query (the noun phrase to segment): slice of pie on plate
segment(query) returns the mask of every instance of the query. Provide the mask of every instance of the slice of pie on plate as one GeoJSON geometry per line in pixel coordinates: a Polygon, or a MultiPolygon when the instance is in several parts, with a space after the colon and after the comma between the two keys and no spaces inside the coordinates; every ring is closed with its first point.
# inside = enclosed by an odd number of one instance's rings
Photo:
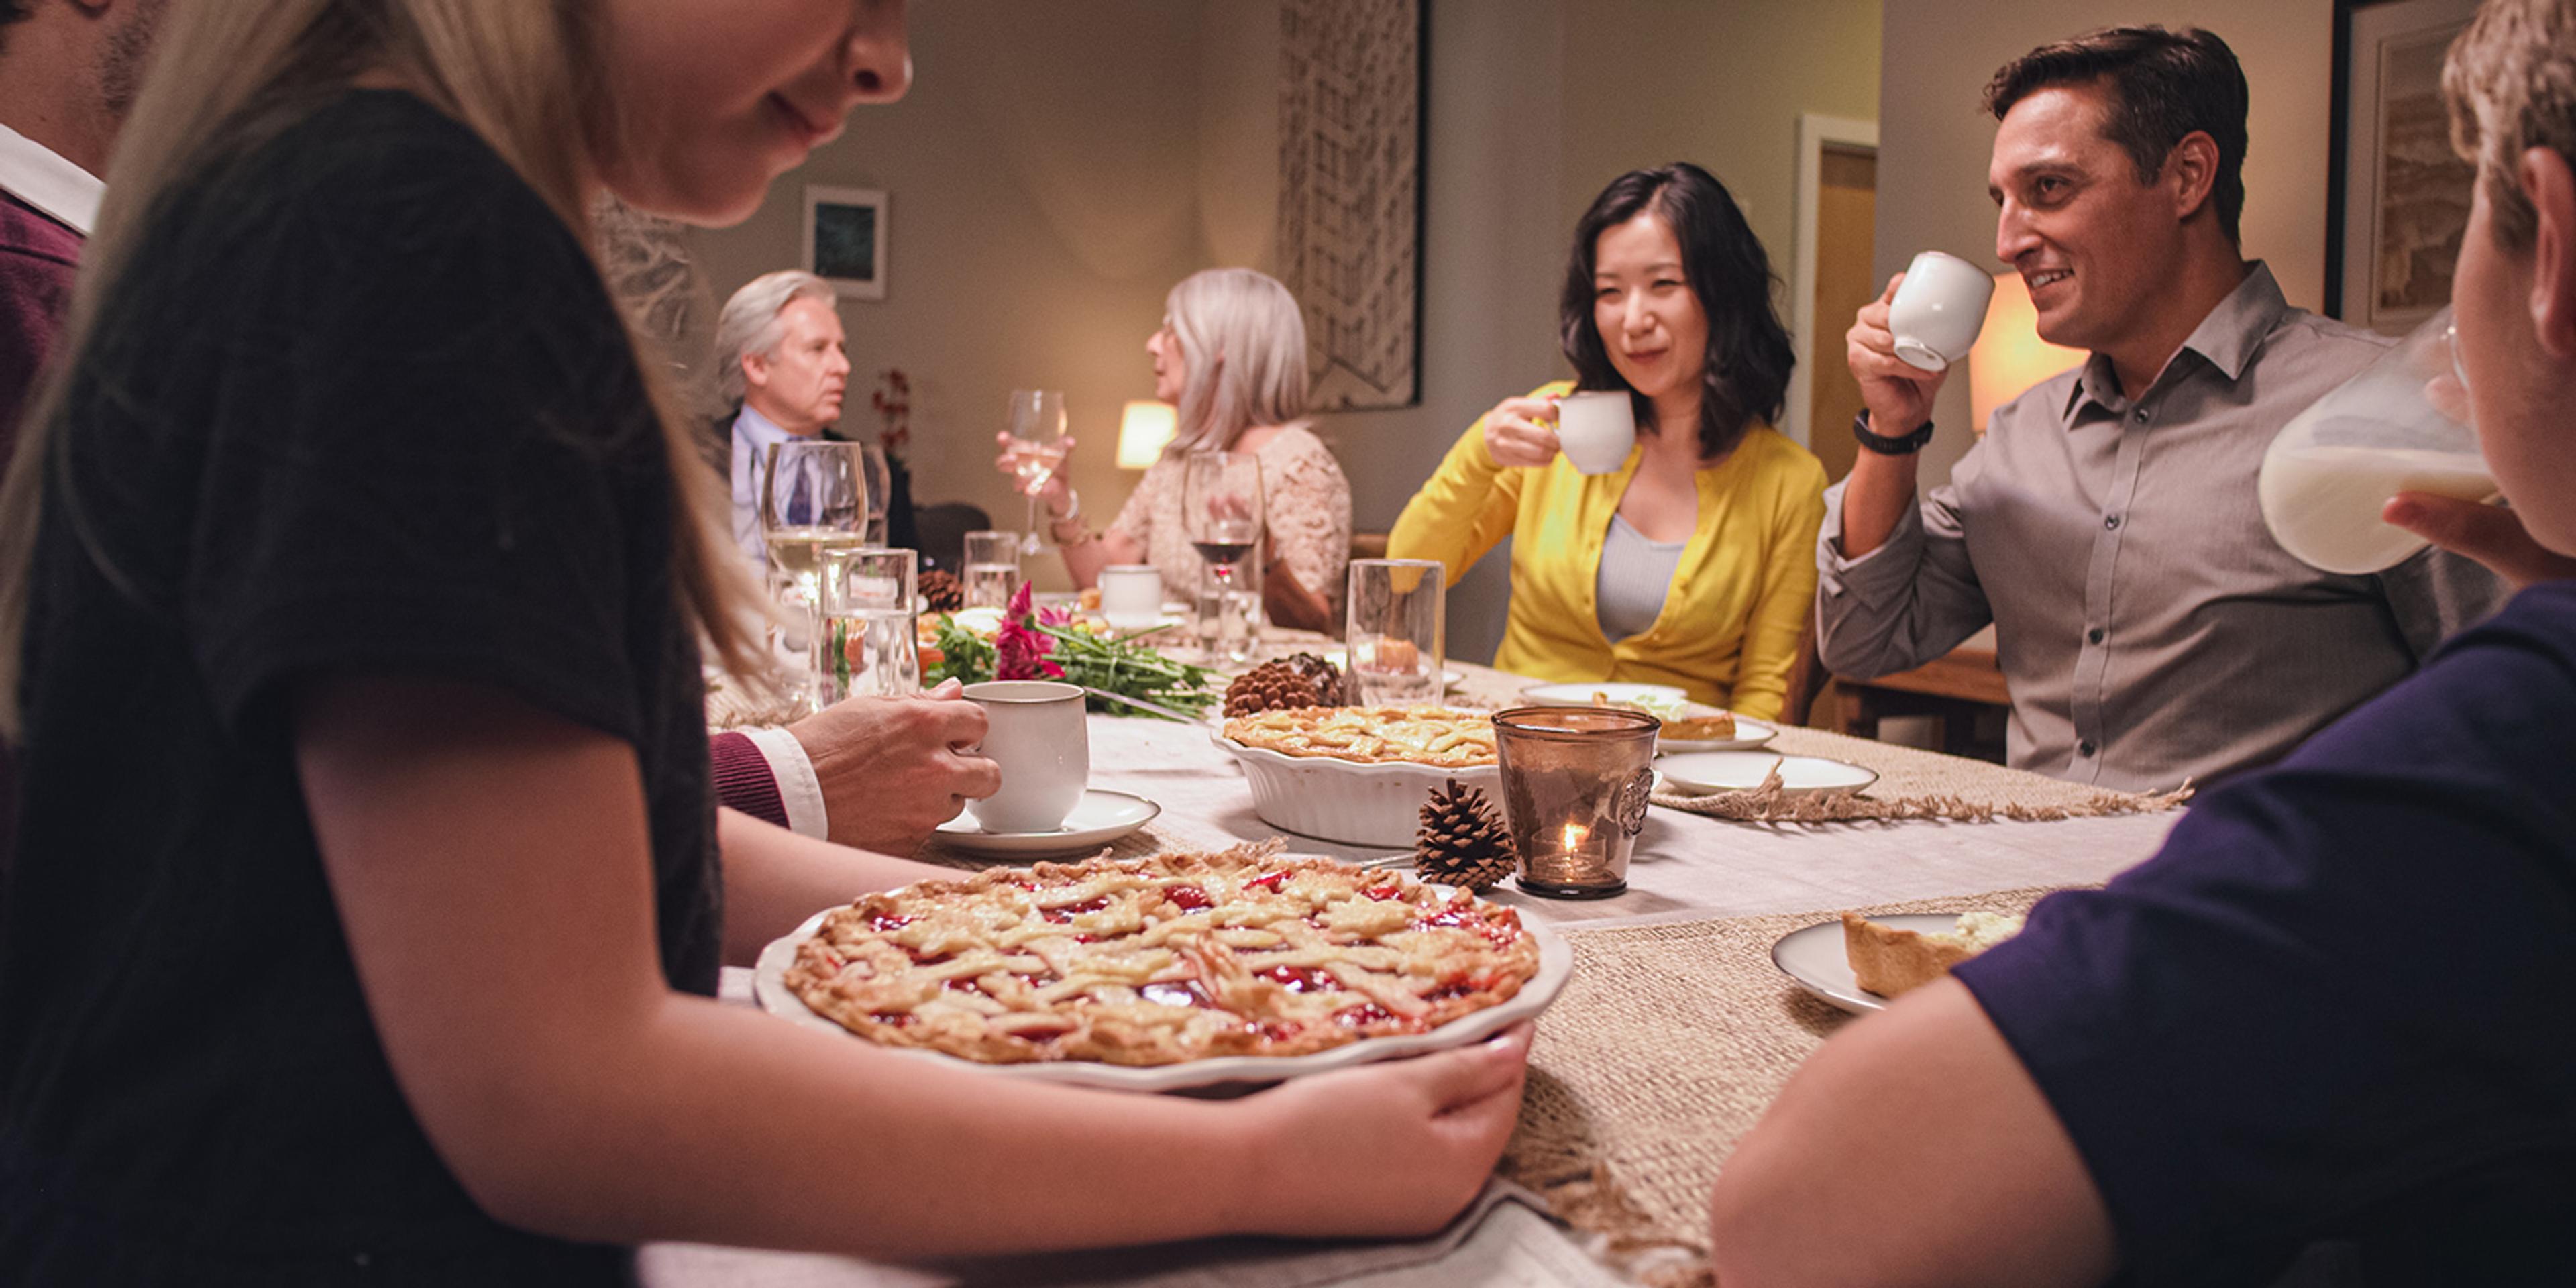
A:
{"type": "Polygon", "coordinates": [[[1941,977],[1952,967],[2021,932],[2023,917],[1985,912],[1961,913],[1952,932],[1929,934],[1874,922],[1856,913],[1842,913],[1847,956],[1859,988],[1891,998],[1941,977]]]}

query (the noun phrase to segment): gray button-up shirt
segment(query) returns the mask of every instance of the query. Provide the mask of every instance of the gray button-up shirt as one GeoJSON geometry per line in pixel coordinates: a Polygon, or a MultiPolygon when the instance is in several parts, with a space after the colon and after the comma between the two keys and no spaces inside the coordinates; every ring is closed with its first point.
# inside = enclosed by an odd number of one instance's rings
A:
{"type": "Polygon", "coordinates": [[[2318,572],[2282,550],[2263,524],[2255,490],[2260,461],[2279,426],[2376,357],[2390,341],[2287,306],[2269,270],[2261,265],[2203,321],[2149,389],[2125,398],[2105,355],[2039,385],[1992,414],[1986,436],[1877,550],[1853,560],[1841,553],[1842,485],[1830,489],[1819,549],[1819,651],[1832,672],[1864,678],[1910,669],[1941,656],[1992,620],[2012,706],[2007,746],[2014,767],[2129,791],[2170,787],[2187,777],[2203,781],[2279,758],[2313,731],[2407,675],[2442,637],[2500,608],[2509,592],[2475,563],[2430,550],[2374,576],[2318,572]]]}

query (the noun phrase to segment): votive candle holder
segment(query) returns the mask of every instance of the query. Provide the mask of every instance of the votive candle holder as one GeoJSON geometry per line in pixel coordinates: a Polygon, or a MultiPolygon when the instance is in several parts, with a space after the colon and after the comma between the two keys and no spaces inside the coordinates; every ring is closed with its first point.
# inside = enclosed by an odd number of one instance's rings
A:
{"type": "Polygon", "coordinates": [[[1518,887],[1538,896],[1581,899],[1610,897],[1624,892],[1635,840],[1642,829],[1652,784],[1652,759],[1661,722],[1641,712],[1607,708],[1520,707],[1493,716],[1507,823],[1519,856],[1518,887]]]}

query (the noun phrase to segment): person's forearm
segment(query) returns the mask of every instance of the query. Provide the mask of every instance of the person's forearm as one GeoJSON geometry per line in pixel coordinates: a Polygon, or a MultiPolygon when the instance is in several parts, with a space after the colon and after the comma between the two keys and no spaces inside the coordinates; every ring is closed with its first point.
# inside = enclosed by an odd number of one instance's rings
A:
{"type": "Polygon", "coordinates": [[[561,1237],[625,1243],[665,1239],[897,1258],[1147,1243],[1266,1228],[1250,1195],[1261,1150],[1247,1106],[1085,1091],[993,1076],[973,1076],[701,999],[675,994],[631,1025],[599,1026],[593,1059],[616,1062],[613,1079],[581,1059],[511,1096],[517,1119],[501,1129],[515,1143],[507,1177],[476,1192],[503,1219],[561,1237]]]}
{"type": "Polygon", "coordinates": [[[1333,621],[1331,611],[1325,601],[1302,584],[1285,559],[1273,561],[1263,573],[1264,612],[1272,624],[1288,628],[1334,633],[1340,624],[1333,621]]]}
{"type": "Polygon", "coordinates": [[[1142,562],[1143,551],[1138,543],[1120,532],[1095,533],[1086,541],[1060,547],[1068,573],[1076,588],[1088,588],[1096,585],[1101,570],[1112,565],[1142,562]]]}
{"type": "Polygon", "coordinates": [[[1865,450],[1859,452],[1843,493],[1840,536],[1843,558],[1855,559],[1874,551],[1886,542],[1908,508],[1917,504],[1917,482],[1920,452],[1893,457],[1865,450]]]}
{"type": "Polygon", "coordinates": [[[725,959],[729,964],[749,966],[765,944],[793,930],[816,911],[848,903],[861,894],[931,878],[961,876],[954,870],[856,849],[800,835],[725,808],[718,814],[718,839],[724,859],[725,905],[725,959]]]}

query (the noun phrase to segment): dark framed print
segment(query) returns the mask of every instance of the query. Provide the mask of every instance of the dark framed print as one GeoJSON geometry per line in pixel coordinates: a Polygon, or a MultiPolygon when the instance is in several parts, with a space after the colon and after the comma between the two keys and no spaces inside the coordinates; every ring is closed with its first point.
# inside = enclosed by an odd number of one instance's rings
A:
{"type": "Polygon", "coordinates": [[[2350,323],[2394,335],[2405,332],[2449,302],[2452,269],[2469,215],[2474,169],[2452,153],[2439,78],[2448,46],[2476,14],[2477,0],[2339,0],[2335,15],[2334,148],[2330,159],[2327,312],[2350,323]]]}
{"type": "Polygon", "coordinates": [[[888,196],[883,190],[812,186],[805,187],[804,231],[805,268],[832,283],[840,297],[873,300],[885,299],[888,226],[888,196]]]}

